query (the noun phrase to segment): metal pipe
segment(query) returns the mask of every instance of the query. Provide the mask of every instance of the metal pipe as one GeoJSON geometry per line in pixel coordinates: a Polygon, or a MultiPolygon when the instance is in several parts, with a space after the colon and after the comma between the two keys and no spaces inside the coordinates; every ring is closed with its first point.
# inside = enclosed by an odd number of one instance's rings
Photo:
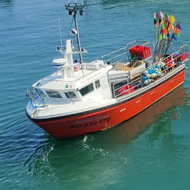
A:
{"type": "Polygon", "coordinates": [[[83,61],[81,49],[81,47],[79,35],[78,24],[77,25],[76,13],[78,12],[74,11],[74,13],[73,17],[75,22],[75,26],[77,33],[76,37],[77,35],[77,41],[79,50],[80,62],[82,65],[83,61]]]}

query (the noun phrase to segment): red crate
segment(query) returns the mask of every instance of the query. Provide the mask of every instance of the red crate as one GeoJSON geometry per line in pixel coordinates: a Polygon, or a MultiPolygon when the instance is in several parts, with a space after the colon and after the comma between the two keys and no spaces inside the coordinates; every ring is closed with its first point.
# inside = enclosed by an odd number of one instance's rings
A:
{"type": "Polygon", "coordinates": [[[137,50],[139,47],[143,47],[142,46],[141,46],[138,45],[134,46],[131,48],[129,50],[132,55],[137,55],[137,50]]]}
{"type": "Polygon", "coordinates": [[[137,51],[137,56],[140,57],[144,57],[144,47],[143,46],[139,46],[141,47],[137,48],[136,53],[137,51]]]}
{"type": "Polygon", "coordinates": [[[149,47],[144,47],[144,59],[146,59],[150,57],[151,57],[151,48],[149,47]]]}
{"type": "Polygon", "coordinates": [[[150,57],[151,57],[151,51],[150,47],[146,47],[137,45],[129,49],[129,50],[132,55],[137,55],[139,57],[143,57],[141,58],[146,59],[150,57]]]}

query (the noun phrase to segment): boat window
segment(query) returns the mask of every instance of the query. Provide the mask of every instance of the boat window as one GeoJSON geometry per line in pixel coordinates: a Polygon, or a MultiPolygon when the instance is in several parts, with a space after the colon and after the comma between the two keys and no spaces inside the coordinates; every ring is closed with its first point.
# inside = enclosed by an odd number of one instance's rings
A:
{"type": "Polygon", "coordinates": [[[95,84],[96,89],[100,87],[100,82],[101,81],[97,80],[96,79],[95,84]]]}
{"type": "Polygon", "coordinates": [[[71,91],[69,92],[65,92],[66,97],[69,98],[76,98],[77,97],[75,93],[71,91]]]}
{"type": "Polygon", "coordinates": [[[46,92],[50,98],[62,98],[62,96],[58,93],[60,92],[54,91],[46,91],[46,92]]]}
{"type": "Polygon", "coordinates": [[[37,93],[40,97],[45,97],[45,95],[42,90],[35,88],[35,89],[37,93]]]}
{"type": "Polygon", "coordinates": [[[83,88],[79,90],[82,96],[83,96],[94,90],[93,83],[89,84],[88,86],[86,86],[83,88]]]}

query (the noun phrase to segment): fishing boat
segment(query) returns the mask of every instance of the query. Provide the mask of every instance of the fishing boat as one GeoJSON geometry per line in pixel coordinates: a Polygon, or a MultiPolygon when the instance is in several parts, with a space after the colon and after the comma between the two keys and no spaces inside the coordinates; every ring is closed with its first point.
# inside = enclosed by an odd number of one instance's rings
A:
{"type": "Polygon", "coordinates": [[[31,90],[27,89],[27,95],[30,99],[26,107],[26,113],[29,119],[34,123],[39,126],[52,136],[59,139],[82,135],[107,129],[116,125],[133,117],[153,104],[184,83],[187,55],[186,44],[173,43],[172,40],[176,38],[175,34],[180,33],[181,28],[178,22],[173,30],[170,26],[174,24],[174,17],[168,14],[164,20],[162,13],[155,15],[155,49],[152,57],[151,52],[150,41],[133,41],[120,49],[102,56],[102,60],[95,60],[89,63],[83,62],[83,54],[88,52],[81,47],[78,26],[76,17],[78,12],[82,16],[85,8],[83,3],[70,2],[66,7],[69,14],[74,18],[75,27],[71,32],[76,36],[78,47],[74,47],[72,39],[66,39],[65,46],[57,47],[57,51],[61,53],[60,58],[53,60],[53,67],[56,67],[56,72],[34,83],[31,90]],[[79,55],[79,61],[74,59],[75,55],[79,55]],[[166,23],[164,28],[162,22],[166,23]],[[169,36],[173,32],[172,37],[169,36]]]}

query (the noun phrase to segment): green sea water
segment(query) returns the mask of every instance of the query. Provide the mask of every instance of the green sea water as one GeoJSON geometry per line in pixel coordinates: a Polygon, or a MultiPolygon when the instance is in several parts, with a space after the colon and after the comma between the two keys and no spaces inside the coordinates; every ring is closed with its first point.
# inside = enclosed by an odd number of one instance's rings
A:
{"type": "MultiPolygon", "coordinates": [[[[33,83],[55,71],[52,67],[51,61],[60,55],[54,50],[60,45],[59,26],[58,18],[60,20],[63,39],[67,38],[71,23],[71,19],[65,8],[66,0],[36,0],[32,1],[16,0],[0,0],[0,103],[0,190],[20,190],[24,189],[31,190],[94,190],[113,190],[117,189],[136,190],[186,190],[190,188],[190,79],[190,66],[188,61],[184,85],[179,88],[143,112],[129,120],[108,130],[64,140],[57,140],[52,137],[28,120],[25,114],[25,107],[28,101],[25,97],[26,91],[33,83]]],[[[188,0],[181,1],[177,0],[147,0],[143,1],[137,0],[132,1],[124,0],[85,0],[85,16],[78,16],[78,21],[82,46],[89,52],[84,57],[84,61],[92,61],[96,59],[101,59],[102,55],[118,49],[135,40],[150,40],[152,44],[154,40],[153,13],[157,11],[168,12],[181,22],[182,32],[178,41],[186,43],[190,48],[190,12],[190,4],[188,0]]]]}

